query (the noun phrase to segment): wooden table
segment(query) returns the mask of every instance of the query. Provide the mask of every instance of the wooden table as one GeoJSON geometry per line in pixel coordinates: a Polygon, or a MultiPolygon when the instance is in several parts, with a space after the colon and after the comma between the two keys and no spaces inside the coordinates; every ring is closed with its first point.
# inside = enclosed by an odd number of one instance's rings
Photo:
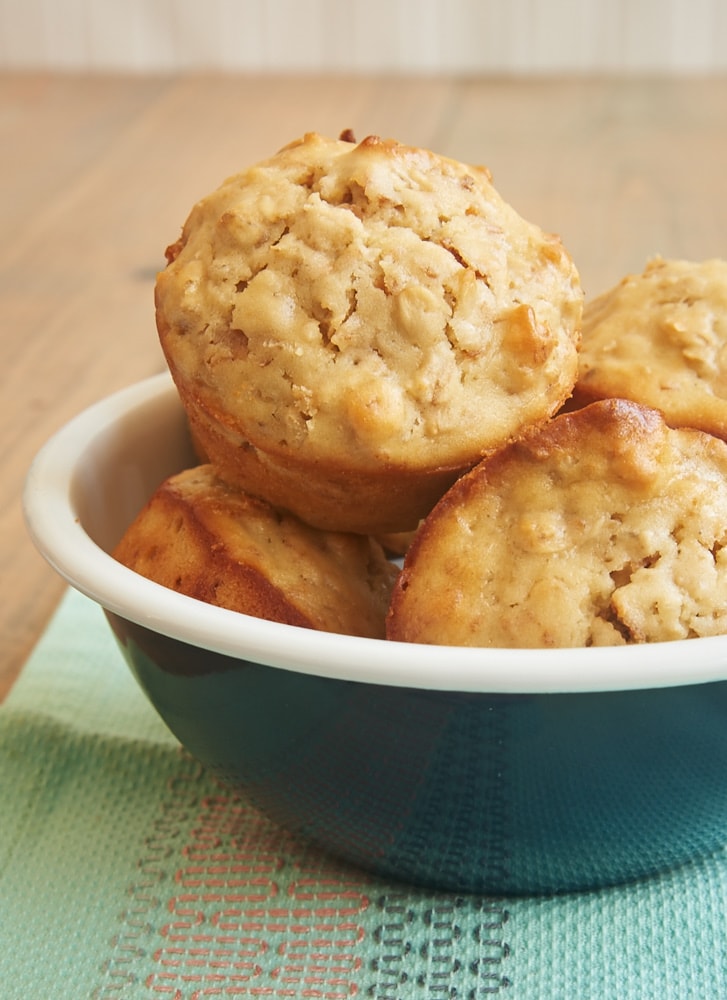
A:
{"type": "Polygon", "coordinates": [[[587,296],[606,289],[653,254],[699,258],[727,255],[727,79],[545,80],[423,78],[92,77],[0,74],[0,308],[2,345],[0,445],[3,473],[0,488],[0,698],[7,692],[60,597],[64,585],[34,550],[24,529],[20,501],[23,480],[34,452],[55,429],[93,400],[163,368],[152,312],[153,278],[193,202],[227,176],[309,130],[335,134],[350,126],[359,138],[375,132],[490,167],[499,190],[524,216],[559,234],[576,259],[587,296]]]}

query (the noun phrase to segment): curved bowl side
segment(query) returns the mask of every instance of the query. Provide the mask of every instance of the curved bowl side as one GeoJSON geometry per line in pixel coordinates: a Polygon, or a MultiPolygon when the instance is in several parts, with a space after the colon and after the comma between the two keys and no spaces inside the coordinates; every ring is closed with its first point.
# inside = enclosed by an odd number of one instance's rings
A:
{"type": "Polygon", "coordinates": [[[165,477],[195,463],[183,410],[171,379],[165,373],[129,387],[86,409],[49,440],[36,456],[26,481],[24,508],[31,537],[48,562],[75,588],[121,616],[195,646],[307,673],[371,683],[436,690],[514,693],[620,690],[693,684],[727,679],[727,635],[694,640],[583,649],[483,649],[402,643],[306,630],[254,618],[191,599],[145,579],[120,565],[109,553],[135,515],[165,477]]]}
{"type": "Polygon", "coordinates": [[[727,682],[643,691],[530,695],[490,695],[416,690],[311,676],[210,653],[201,658],[199,650],[109,614],[110,623],[137,679],[173,732],[194,755],[249,795],[252,801],[276,821],[365,869],[408,882],[447,890],[486,893],[545,893],[606,886],[669,868],[722,846],[727,828],[727,682]]]}

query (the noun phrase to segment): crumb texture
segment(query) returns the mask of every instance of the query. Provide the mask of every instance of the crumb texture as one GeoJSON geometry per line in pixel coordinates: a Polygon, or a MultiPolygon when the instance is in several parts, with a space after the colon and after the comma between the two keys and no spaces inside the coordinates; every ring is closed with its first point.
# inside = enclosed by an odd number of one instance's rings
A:
{"type": "Polygon", "coordinates": [[[587,399],[622,396],[660,409],[673,426],[692,426],[727,439],[727,261],[716,259],[702,261],[668,260],[657,257],[649,262],[642,274],[626,276],[618,285],[585,305],[577,393],[587,399]]]}
{"type": "Polygon", "coordinates": [[[557,647],[625,644],[710,636],[727,631],[727,445],[717,438],[695,430],[669,428],[658,411],[622,400],[606,400],[558,417],[540,431],[498,453],[457,482],[422,526],[410,550],[393,596],[388,625],[389,637],[408,641],[496,647],[557,647]]]}
{"type": "Polygon", "coordinates": [[[265,161],[231,178],[194,208],[157,284],[157,315],[161,341],[184,400],[255,448],[281,456],[288,453],[362,469],[398,464],[410,467],[472,464],[487,449],[514,436],[524,426],[549,417],[571,391],[576,377],[582,294],[575,266],[559,240],[521,218],[497,193],[487,171],[374,136],[356,144],[309,134],[265,161]]]}
{"type": "Polygon", "coordinates": [[[162,484],[125,534],[113,554],[120,562],[155,582],[208,603],[274,621],[333,632],[379,638],[384,636],[384,619],[398,568],[387,560],[379,543],[367,537],[315,530],[293,517],[222,483],[209,465],[183,471],[162,484]]]}

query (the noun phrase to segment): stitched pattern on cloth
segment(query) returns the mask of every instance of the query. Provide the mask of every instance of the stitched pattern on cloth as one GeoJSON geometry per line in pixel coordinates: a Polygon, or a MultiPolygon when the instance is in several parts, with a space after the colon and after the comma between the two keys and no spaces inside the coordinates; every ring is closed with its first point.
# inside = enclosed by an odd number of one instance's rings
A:
{"type": "Polygon", "coordinates": [[[508,943],[503,939],[503,929],[510,913],[499,901],[464,897],[435,896],[423,903],[410,895],[389,891],[377,901],[384,918],[373,933],[381,951],[371,964],[377,975],[376,983],[368,987],[368,994],[378,1000],[398,1000],[405,984],[412,983],[412,994],[426,998],[463,996],[471,1000],[498,993],[512,984],[503,971],[510,952],[508,943]]]}
{"type": "Polygon", "coordinates": [[[101,968],[103,980],[94,993],[95,1000],[125,1000],[129,997],[166,997],[175,1000],[197,1000],[209,996],[341,1000],[358,995],[378,1000],[458,997],[477,998],[498,993],[510,984],[504,972],[510,949],[502,934],[509,914],[497,901],[393,887],[333,859],[267,820],[241,796],[221,785],[184,754],[178,774],[171,778],[137,864],[138,874],[130,888],[128,906],[119,916],[119,931],[110,942],[112,952],[101,968]]]}

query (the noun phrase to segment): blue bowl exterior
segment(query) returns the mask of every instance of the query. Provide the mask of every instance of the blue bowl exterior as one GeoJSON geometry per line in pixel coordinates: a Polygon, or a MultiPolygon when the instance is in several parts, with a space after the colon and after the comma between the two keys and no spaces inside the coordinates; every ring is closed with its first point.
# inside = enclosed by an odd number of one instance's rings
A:
{"type": "Polygon", "coordinates": [[[183,746],[227,781],[242,787],[253,802],[281,825],[313,840],[336,855],[380,875],[449,891],[503,894],[546,893],[601,887],[661,871],[717,849],[727,841],[727,682],[658,689],[596,693],[505,695],[438,692],[328,679],[270,667],[200,650],[106,613],[120,645],[142,688],[183,746]]]}

